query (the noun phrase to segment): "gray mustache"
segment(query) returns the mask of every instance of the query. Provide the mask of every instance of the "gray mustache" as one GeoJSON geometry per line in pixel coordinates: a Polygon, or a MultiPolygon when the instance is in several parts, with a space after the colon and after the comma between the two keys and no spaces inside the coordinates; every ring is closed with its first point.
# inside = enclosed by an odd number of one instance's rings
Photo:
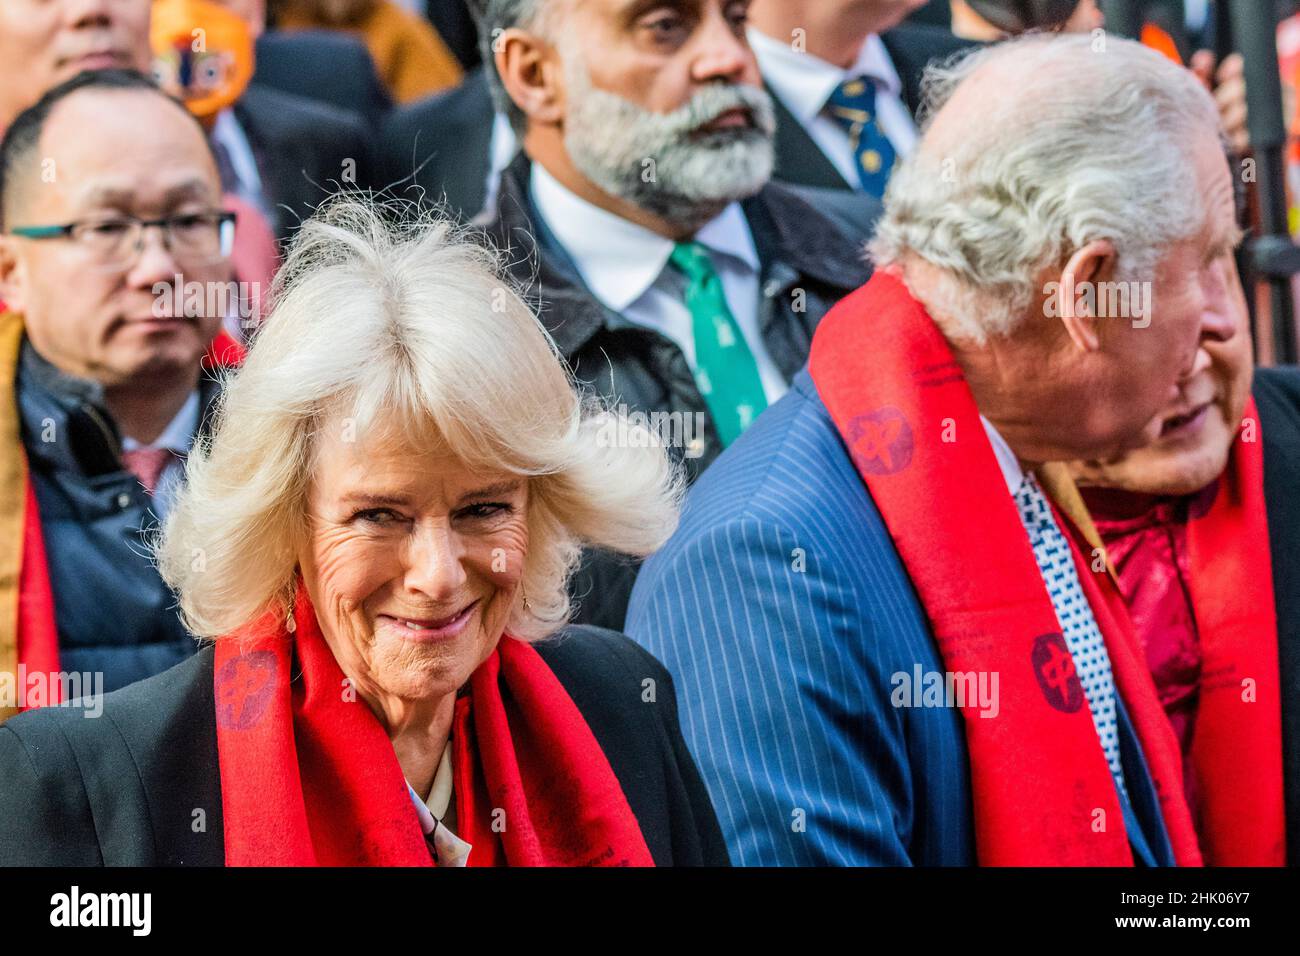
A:
{"type": "Polygon", "coordinates": [[[775,118],[773,105],[769,94],[761,88],[731,84],[706,87],[694,95],[687,103],[670,113],[657,117],[661,130],[675,136],[687,135],[734,109],[745,109],[750,113],[757,129],[769,137],[775,131],[775,118]]]}

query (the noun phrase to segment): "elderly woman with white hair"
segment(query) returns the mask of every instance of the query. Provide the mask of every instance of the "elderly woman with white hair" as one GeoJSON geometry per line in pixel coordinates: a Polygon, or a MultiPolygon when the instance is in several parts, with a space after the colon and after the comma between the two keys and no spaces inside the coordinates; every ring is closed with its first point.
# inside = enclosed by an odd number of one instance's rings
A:
{"type": "Polygon", "coordinates": [[[393,227],[368,205],[342,200],[304,226],[286,263],[274,310],[227,389],[212,440],[188,459],[188,481],[159,542],[159,563],[194,634],[213,641],[187,663],[103,699],[103,721],[54,708],[19,715],[0,735],[0,863],[303,865],[612,865],[723,864],[727,860],[713,808],[679,732],[672,680],[655,659],[618,633],[564,625],[570,610],[565,582],[585,544],[645,556],[674,528],[680,488],[663,450],[651,441],[608,442],[608,413],[581,400],[537,318],[499,277],[492,252],[457,237],[446,222],[393,227]]]}

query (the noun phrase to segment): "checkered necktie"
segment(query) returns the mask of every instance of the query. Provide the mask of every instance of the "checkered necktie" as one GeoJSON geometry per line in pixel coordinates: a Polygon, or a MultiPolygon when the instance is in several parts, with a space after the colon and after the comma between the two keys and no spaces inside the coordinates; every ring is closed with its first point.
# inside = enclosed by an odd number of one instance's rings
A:
{"type": "Polygon", "coordinates": [[[1087,702],[1112,775],[1122,792],[1124,784],[1118,739],[1114,680],[1106,645],[1080,583],[1068,541],[1056,522],[1046,497],[1031,473],[1024,478],[1015,500],[1024,526],[1028,534],[1043,581],[1046,586],[1087,702]]]}

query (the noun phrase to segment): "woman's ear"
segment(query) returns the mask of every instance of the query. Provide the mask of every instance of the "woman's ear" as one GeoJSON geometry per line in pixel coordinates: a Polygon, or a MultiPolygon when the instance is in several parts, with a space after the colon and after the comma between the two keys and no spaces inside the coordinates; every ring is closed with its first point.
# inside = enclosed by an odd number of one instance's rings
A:
{"type": "Polygon", "coordinates": [[[1075,346],[1085,352],[1097,351],[1100,347],[1096,304],[1098,300],[1098,285],[1113,274],[1116,256],[1113,244],[1105,239],[1090,242],[1073,253],[1063,268],[1056,290],[1056,311],[1075,346]]]}
{"type": "Polygon", "coordinates": [[[556,125],[563,120],[563,104],[562,71],[553,46],[539,35],[517,28],[503,30],[492,43],[497,71],[503,86],[513,102],[528,118],[530,123],[545,125],[556,125]]]}

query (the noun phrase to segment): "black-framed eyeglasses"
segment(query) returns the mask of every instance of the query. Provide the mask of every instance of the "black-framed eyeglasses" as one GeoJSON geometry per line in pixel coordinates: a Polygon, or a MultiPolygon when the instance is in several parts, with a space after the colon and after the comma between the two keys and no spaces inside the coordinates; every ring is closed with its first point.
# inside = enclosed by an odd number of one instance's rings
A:
{"type": "Polygon", "coordinates": [[[209,264],[227,258],[233,247],[236,212],[213,210],[179,214],[158,219],[144,220],[129,216],[108,216],[59,225],[15,227],[8,231],[13,235],[35,240],[70,239],[83,246],[104,269],[124,268],[134,263],[143,249],[145,228],[161,227],[165,246],[176,257],[191,265],[209,264]]]}

